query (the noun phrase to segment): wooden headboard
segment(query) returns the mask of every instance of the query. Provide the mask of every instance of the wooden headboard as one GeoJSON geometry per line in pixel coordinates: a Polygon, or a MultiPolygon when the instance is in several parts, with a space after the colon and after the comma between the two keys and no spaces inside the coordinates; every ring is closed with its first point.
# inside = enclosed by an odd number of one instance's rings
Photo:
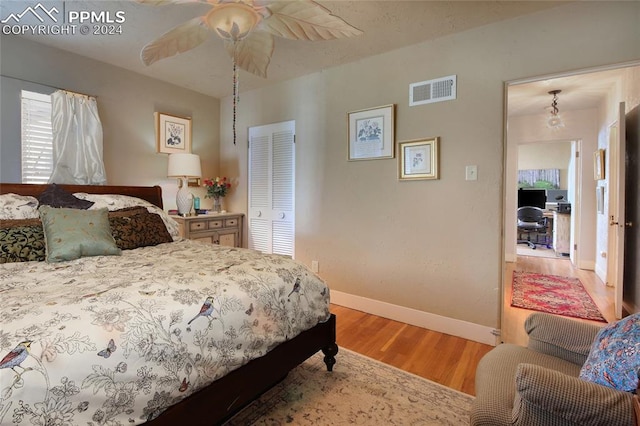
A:
{"type": "MultiPolygon", "coordinates": [[[[71,193],[112,194],[118,194],[141,198],[163,209],[162,195],[160,186],[113,186],[87,185],[72,185],[58,184],[59,187],[71,193]]],[[[23,195],[33,196],[37,198],[49,185],[45,184],[26,184],[0,183],[0,194],[13,193],[23,195]]]]}

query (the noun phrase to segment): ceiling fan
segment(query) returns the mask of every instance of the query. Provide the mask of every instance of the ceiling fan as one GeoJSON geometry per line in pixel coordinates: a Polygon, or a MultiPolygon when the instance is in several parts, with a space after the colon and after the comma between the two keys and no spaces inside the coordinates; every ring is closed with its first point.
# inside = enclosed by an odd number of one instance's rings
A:
{"type": "Polygon", "coordinates": [[[295,40],[328,40],[361,35],[362,31],[352,26],[339,17],[331,14],[329,10],[311,0],[135,0],[139,3],[157,5],[193,3],[208,4],[212,9],[204,15],[192,19],[170,30],[155,40],[144,46],[141,53],[141,59],[147,65],[168,57],[193,49],[202,43],[213,33],[224,40],[225,47],[233,61],[233,143],[236,144],[236,114],[239,97],[237,67],[256,75],[265,78],[274,48],[274,36],[295,40]]]}
{"type": "Polygon", "coordinates": [[[224,40],[226,50],[232,58],[235,65],[248,72],[266,78],[267,70],[274,48],[274,36],[295,40],[307,40],[311,41],[336,39],[361,35],[362,31],[352,26],[319,4],[311,0],[136,0],[140,3],[156,5],[195,3],[211,5],[211,10],[204,15],[192,19],[170,30],[155,40],[144,46],[141,53],[141,59],[147,66],[157,61],[195,48],[207,39],[212,33],[224,40]]]}

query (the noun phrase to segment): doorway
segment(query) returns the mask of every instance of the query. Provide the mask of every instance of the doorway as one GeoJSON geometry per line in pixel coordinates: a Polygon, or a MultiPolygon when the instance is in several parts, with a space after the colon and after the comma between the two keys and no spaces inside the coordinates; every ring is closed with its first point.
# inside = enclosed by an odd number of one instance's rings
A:
{"type": "MultiPolygon", "coordinates": [[[[545,202],[539,206],[544,212],[543,222],[544,232],[536,233],[534,241],[530,244],[519,235],[516,250],[517,256],[528,256],[555,259],[564,259],[571,255],[571,241],[576,240],[571,227],[564,229],[554,216],[553,212],[557,210],[559,203],[564,209],[568,205],[576,205],[576,169],[572,150],[577,150],[578,141],[562,140],[524,142],[517,145],[518,194],[525,191],[532,191],[545,192],[546,198],[545,202]]],[[[518,207],[523,203],[518,198],[518,207]]]]}
{"type": "Polygon", "coordinates": [[[593,152],[608,145],[608,126],[613,122],[610,112],[613,103],[625,98],[625,91],[637,86],[628,83],[628,78],[637,79],[639,64],[634,63],[572,73],[508,82],[505,86],[506,98],[504,211],[503,216],[504,257],[505,261],[502,288],[502,310],[501,327],[504,341],[518,343],[518,339],[508,337],[519,334],[525,317],[514,319],[508,314],[513,271],[532,268],[544,273],[560,269],[564,275],[573,275],[589,283],[594,288],[588,289],[608,321],[613,320],[613,290],[605,285],[606,279],[608,217],[598,210],[596,186],[606,185],[606,181],[596,184],[593,174],[593,152]],[[572,216],[570,253],[571,260],[560,258],[554,267],[555,258],[536,263],[534,257],[522,256],[526,261],[519,261],[517,250],[517,231],[516,220],[518,169],[518,145],[550,143],[575,141],[575,153],[576,181],[572,216]],[[561,90],[556,100],[563,126],[552,129],[547,125],[552,108],[552,97],[549,92],[561,90]]]}

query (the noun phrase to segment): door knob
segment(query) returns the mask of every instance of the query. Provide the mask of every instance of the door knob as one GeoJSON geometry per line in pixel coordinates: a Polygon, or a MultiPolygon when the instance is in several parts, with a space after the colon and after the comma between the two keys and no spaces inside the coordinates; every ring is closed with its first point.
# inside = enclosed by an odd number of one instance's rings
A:
{"type": "Polygon", "coordinates": [[[279,217],[281,218],[279,219],[284,219],[285,217],[285,213],[280,213],[279,217]]]}
{"type": "Polygon", "coordinates": [[[261,217],[262,214],[261,211],[258,211],[257,213],[257,217],[261,217]]]}

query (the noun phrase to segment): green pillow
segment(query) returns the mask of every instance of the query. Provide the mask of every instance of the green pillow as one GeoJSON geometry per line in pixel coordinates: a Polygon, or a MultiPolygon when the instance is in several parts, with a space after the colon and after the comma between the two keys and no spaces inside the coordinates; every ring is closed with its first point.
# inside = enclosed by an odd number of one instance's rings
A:
{"type": "Polygon", "coordinates": [[[121,251],[116,244],[110,229],[107,209],[89,210],[81,210],[66,208],[54,208],[44,205],[39,208],[45,236],[46,248],[46,261],[52,263],[77,259],[81,257],[105,255],[120,255],[121,251]]]}

